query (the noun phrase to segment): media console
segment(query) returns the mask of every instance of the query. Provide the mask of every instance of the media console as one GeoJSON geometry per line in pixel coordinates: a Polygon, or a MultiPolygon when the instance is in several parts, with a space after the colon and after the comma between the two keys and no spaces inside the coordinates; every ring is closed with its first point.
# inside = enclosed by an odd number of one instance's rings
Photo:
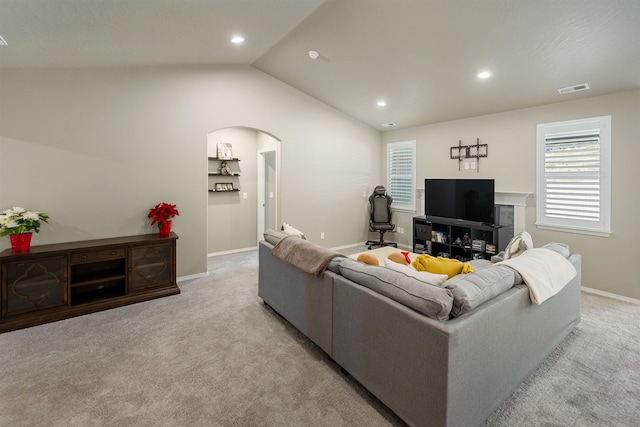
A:
{"type": "Polygon", "coordinates": [[[176,282],[176,242],[177,236],[174,232],[168,237],[161,237],[157,233],[152,234],[44,245],[32,246],[30,252],[17,254],[8,249],[0,253],[1,278],[0,285],[0,333],[50,322],[161,297],[178,294],[180,290],[176,282]]]}
{"type": "Polygon", "coordinates": [[[489,259],[500,251],[505,249],[513,234],[508,228],[497,225],[486,225],[470,221],[428,216],[418,216],[413,218],[413,252],[420,254],[429,254],[433,256],[445,256],[465,260],[480,258],[489,259]]]}

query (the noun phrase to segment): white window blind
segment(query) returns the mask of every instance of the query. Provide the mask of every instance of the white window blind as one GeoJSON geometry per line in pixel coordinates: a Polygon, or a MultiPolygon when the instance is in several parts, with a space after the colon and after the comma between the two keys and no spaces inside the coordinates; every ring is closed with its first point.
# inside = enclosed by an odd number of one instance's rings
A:
{"type": "Polygon", "coordinates": [[[538,126],[538,190],[537,225],[542,228],[552,228],[569,231],[608,235],[610,226],[610,117],[599,118],[547,124],[538,126]]]}
{"type": "Polygon", "coordinates": [[[396,142],[387,144],[387,192],[393,199],[392,208],[402,210],[406,210],[415,211],[415,141],[407,141],[403,142],[396,142]]]}

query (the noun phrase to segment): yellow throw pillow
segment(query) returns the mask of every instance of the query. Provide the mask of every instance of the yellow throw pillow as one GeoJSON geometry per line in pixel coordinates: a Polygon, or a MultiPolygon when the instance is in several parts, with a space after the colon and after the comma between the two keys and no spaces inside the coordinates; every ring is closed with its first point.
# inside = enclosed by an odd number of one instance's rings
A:
{"type": "Polygon", "coordinates": [[[473,272],[472,266],[467,262],[463,262],[453,259],[438,257],[437,258],[426,254],[419,255],[413,262],[412,265],[417,271],[426,271],[437,274],[445,274],[450,278],[461,273],[468,273],[473,272]]]}

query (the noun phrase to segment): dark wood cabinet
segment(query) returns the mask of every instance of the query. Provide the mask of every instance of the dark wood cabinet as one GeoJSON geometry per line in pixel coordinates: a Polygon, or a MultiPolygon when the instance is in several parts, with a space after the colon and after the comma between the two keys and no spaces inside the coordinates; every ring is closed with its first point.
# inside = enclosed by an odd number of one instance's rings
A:
{"type": "Polygon", "coordinates": [[[33,260],[21,260],[2,263],[3,284],[2,289],[2,318],[15,316],[26,313],[67,305],[68,300],[67,277],[67,258],[63,256],[55,256],[47,258],[37,258],[33,260]]]}
{"type": "Polygon", "coordinates": [[[174,257],[172,248],[166,245],[147,245],[129,248],[131,264],[129,279],[129,290],[133,292],[158,287],[168,286],[173,281],[172,272],[171,261],[174,257]]]}
{"type": "Polygon", "coordinates": [[[4,332],[152,299],[180,293],[176,280],[176,235],[172,232],[169,237],[161,237],[157,234],[153,234],[35,246],[27,253],[13,254],[10,249],[0,252],[1,277],[0,332],[4,332]]]}

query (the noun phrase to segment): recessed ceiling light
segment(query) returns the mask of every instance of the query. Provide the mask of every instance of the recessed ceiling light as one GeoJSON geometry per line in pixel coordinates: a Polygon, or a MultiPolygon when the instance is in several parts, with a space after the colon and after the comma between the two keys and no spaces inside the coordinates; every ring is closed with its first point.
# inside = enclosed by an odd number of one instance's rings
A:
{"type": "Polygon", "coordinates": [[[389,123],[384,123],[380,126],[387,127],[392,127],[397,125],[393,122],[387,122],[389,123]]]}
{"type": "Polygon", "coordinates": [[[319,57],[319,53],[317,51],[311,50],[308,53],[310,59],[314,59],[314,60],[318,58],[319,57]]]}
{"type": "Polygon", "coordinates": [[[232,43],[237,44],[241,43],[245,41],[245,38],[241,36],[233,36],[231,40],[232,43]]]}
{"type": "Polygon", "coordinates": [[[377,105],[381,107],[383,107],[387,105],[385,101],[383,100],[381,100],[377,102],[377,105]]]}
{"type": "Polygon", "coordinates": [[[489,71],[481,71],[477,76],[478,78],[483,79],[487,79],[491,77],[492,77],[493,74],[489,71]]]}

